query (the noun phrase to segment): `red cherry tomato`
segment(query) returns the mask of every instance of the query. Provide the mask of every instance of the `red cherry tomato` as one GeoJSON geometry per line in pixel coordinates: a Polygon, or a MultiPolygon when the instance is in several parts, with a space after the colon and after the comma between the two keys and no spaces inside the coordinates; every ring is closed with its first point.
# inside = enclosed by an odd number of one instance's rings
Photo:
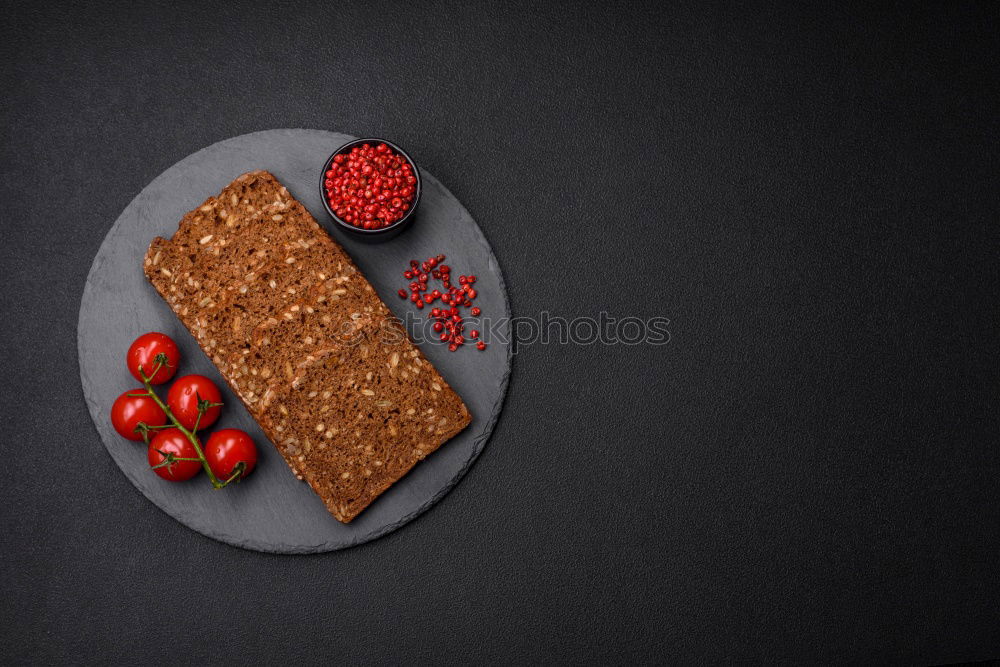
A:
{"type": "Polygon", "coordinates": [[[245,467],[240,479],[246,477],[255,467],[257,460],[257,451],[254,443],[250,436],[240,429],[222,429],[212,433],[204,447],[204,452],[210,468],[222,482],[232,476],[238,463],[243,462],[245,467]]]}
{"type": "Polygon", "coordinates": [[[147,395],[144,387],[123,392],[115,401],[111,410],[111,421],[116,431],[125,438],[135,441],[143,441],[142,434],[136,430],[137,425],[142,422],[149,426],[161,426],[167,423],[167,417],[163,410],[147,395]]]}
{"type": "Polygon", "coordinates": [[[207,410],[198,423],[199,430],[210,426],[216,422],[221,412],[221,404],[222,400],[220,391],[210,379],[201,375],[193,374],[182,377],[175,381],[168,391],[167,404],[176,419],[186,428],[190,430],[194,428],[197,420],[200,400],[213,404],[217,404],[207,410]]]}
{"type": "Polygon", "coordinates": [[[169,481],[185,481],[195,476],[203,468],[199,460],[176,460],[165,464],[169,456],[186,459],[199,459],[194,447],[181,431],[175,428],[160,430],[149,444],[147,455],[148,461],[151,467],[158,476],[169,481]]]}
{"type": "Polygon", "coordinates": [[[164,334],[156,332],[149,332],[137,338],[131,345],[128,351],[126,361],[129,371],[136,380],[142,382],[142,378],[139,372],[140,365],[144,373],[148,375],[156,368],[159,355],[163,355],[166,361],[156,372],[154,377],[150,380],[152,384],[161,384],[173,378],[178,368],[180,360],[180,354],[177,346],[171,338],[164,334]]]}

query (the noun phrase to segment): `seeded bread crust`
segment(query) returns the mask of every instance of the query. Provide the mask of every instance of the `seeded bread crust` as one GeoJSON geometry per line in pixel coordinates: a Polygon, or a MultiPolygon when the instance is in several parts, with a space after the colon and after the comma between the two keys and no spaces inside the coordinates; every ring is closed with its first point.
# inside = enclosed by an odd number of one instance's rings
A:
{"type": "Polygon", "coordinates": [[[213,362],[297,476],[309,483],[334,517],[346,524],[421,460],[467,426],[472,418],[463,402],[425,358],[345,252],[269,172],[257,171],[241,175],[220,193],[183,217],[172,239],[154,238],[144,258],[144,273],[213,362]]]}

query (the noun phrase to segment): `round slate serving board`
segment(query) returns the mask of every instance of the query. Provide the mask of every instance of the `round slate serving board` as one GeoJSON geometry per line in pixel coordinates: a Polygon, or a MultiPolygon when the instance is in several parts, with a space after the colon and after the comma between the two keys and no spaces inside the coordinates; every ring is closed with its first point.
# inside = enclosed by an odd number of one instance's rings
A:
{"type": "Polygon", "coordinates": [[[371,246],[346,237],[326,216],[318,190],[318,171],[331,152],[353,137],[328,131],[287,129],[251,133],[216,143],[180,161],[155,179],[129,204],[108,233],[92,265],[83,294],[78,326],[78,347],[83,390],[93,421],[109,453],[131,482],[152,502],[183,524],[207,536],[239,547],[275,553],[310,553],[334,550],[369,541],[405,524],[433,505],[462,477],[486,443],[500,411],[510,371],[509,303],[498,263],[480,229],[458,200],[430,174],[423,170],[423,195],[413,227],[388,243],[371,246]],[[144,277],[141,266],[144,251],[155,236],[172,236],[181,217],[242,173],[257,169],[269,169],[346,249],[388,305],[401,318],[416,309],[396,296],[409,260],[444,253],[455,272],[475,273],[482,315],[503,321],[484,353],[469,347],[452,354],[439,342],[421,342],[422,350],[467,404],[474,418],[469,427],[419,464],[347,526],[334,519],[306,483],[298,481],[195,342],[144,277]],[[184,356],[179,374],[200,373],[217,380],[227,404],[215,428],[234,427],[246,430],[257,441],[260,459],[256,471],[242,483],[220,491],[212,489],[203,475],[187,483],[167,483],[149,470],[143,445],[126,441],[116,434],[107,415],[116,396],[137,385],[124,366],[125,351],[136,336],[154,330],[172,335],[184,356]]]}

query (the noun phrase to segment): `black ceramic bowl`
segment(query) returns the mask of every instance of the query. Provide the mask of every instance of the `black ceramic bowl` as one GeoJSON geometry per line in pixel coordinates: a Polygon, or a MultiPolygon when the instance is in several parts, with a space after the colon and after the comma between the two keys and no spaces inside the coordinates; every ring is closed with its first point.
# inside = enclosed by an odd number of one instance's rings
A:
{"type": "Polygon", "coordinates": [[[420,200],[422,188],[422,180],[417,164],[403,149],[391,142],[380,138],[363,138],[348,142],[339,148],[327,158],[320,171],[319,182],[320,195],[325,209],[331,218],[336,222],[339,227],[356,238],[369,242],[382,242],[393,238],[401,233],[413,223],[420,200]],[[367,143],[373,145],[384,143],[393,151],[404,158],[412,167],[416,180],[414,198],[404,216],[389,226],[376,229],[366,229],[355,226],[337,216],[330,206],[326,195],[325,180],[325,174],[329,169],[335,157],[340,154],[347,153],[354,147],[367,143]]]}

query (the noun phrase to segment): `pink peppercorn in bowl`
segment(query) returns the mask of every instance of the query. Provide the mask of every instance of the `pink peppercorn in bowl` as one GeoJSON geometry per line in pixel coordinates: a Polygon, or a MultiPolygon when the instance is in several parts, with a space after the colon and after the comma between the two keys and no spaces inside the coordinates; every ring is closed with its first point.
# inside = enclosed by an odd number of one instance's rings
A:
{"type": "Polygon", "coordinates": [[[421,192],[421,179],[416,164],[408,154],[395,144],[379,138],[368,138],[350,141],[339,148],[324,162],[320,175],[319,187],[324,206],[337,225],[356,238],[370,242],[385,242],[401,233],[413,223],[421,192]]]}

